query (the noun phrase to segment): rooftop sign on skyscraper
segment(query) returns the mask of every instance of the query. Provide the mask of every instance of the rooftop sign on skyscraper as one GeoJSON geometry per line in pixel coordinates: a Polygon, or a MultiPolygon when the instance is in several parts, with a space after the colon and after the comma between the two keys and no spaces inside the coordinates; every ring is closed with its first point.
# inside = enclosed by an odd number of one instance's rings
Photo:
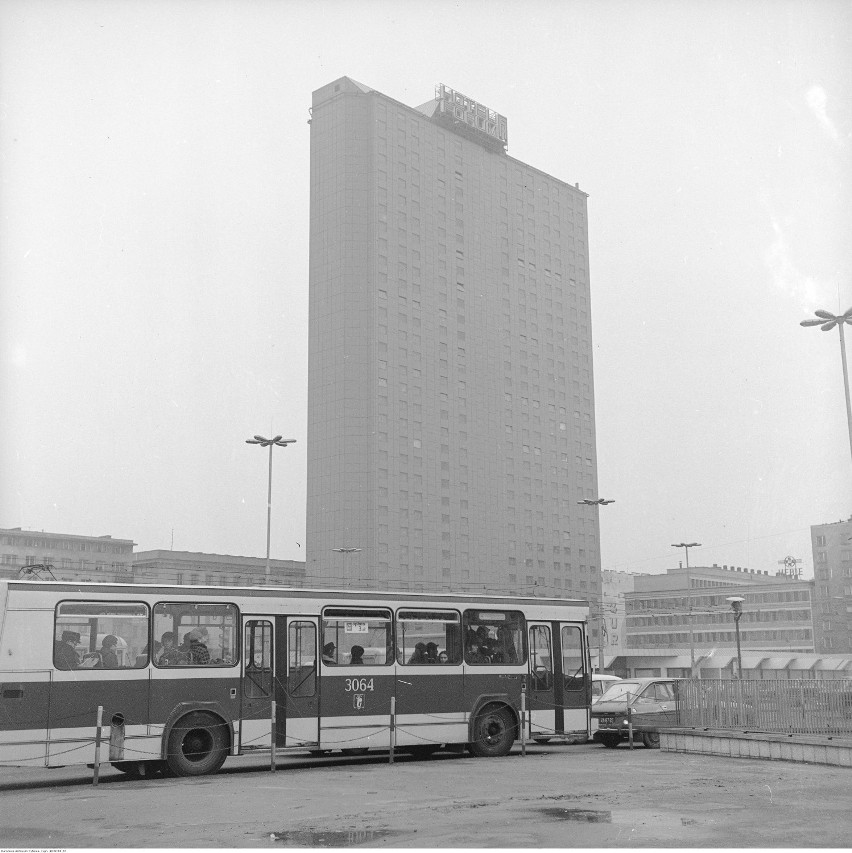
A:
{"type": "Polygon", "coordinates": [[[506,117],[442,84],[437,84],[435,91],[435,98],[438,103],[435,115],[444,124],[457,132],[461,132],[480,143],[505,151],[507,144],[507,121],[506,117]]]}

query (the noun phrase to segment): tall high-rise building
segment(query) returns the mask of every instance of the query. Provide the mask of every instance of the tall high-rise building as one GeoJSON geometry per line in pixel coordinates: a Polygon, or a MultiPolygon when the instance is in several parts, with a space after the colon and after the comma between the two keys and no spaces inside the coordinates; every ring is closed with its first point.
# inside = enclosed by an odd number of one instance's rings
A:
{"type": "Polygon", "coordinates": [[[345,77],[314,92],[311,120],[311,168],[307,574],[354,586],[431,591],[508,591],[599,598],[600,570],[597,508],[577,503],[597,495],[597,485],[588,252],[587,195],[578,188],[507,155],[507,119],[492,110],[442,85],[430,102],[414,109],[345,77]]]}
{"type": "Polygon", "coordinates": [[[818,651],[830,653],[852,653],[852,517],[846,520],[811,526],[811,535],[814,571],[815,593],[815,607],[819,610],[814,619],[817,647],[818,651]]]}

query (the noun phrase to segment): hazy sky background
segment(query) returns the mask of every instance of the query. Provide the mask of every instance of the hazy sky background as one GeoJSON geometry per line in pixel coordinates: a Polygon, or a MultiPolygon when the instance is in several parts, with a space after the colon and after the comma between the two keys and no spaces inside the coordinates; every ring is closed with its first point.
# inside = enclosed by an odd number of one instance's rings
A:
{"type": "Polygon", "coordinates": [[[809,525],[846,519],[852,511],[852,474],[837,333],[798,327],[818,307],[838,313],[852,304],[852,3],[826,0],[699,2],[286,2],[5,0],[0,8],[0,526],[133,539],[140,546],[262,556],[266,546],[267,453],[244,443],[255,432],[299,439],[274,457],[272,557],[304,560],[306,471],[309,165],[308,109],[313,90],[345,74],[412,107],[432,99],[435,83],[443,82],[507,116],[510,154],[588,192],[598,463],[601,495],[617,502],[601,510],[602,568],[654,572],[676,566],[683,555],[669,544],[697,540],[690,564],[722,563],[773,571],[788,553],[801,559],[812,577],[809,525]]]}

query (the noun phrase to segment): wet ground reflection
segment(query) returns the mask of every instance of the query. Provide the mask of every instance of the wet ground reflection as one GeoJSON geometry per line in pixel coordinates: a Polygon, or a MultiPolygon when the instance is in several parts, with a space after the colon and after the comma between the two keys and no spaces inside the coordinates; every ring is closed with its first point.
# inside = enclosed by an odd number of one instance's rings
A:
{"type": "Polygon", "coordinates": [[[562,808],[547,808],[540,811],[551,817],[572,821],[594,823],[612,823],[612,811],[580,809],[562,808]]]}
{"type": "Polygon", "coordinates": [[[289,830],[270,834],[272,839],[281,843],[285,847],[306,847],[337,848],[352,847],[367,844],[374,845],[377,841],[389,837],[402,834],[400,831],[364,829],[351,829],[347,830],[289,830]]]}

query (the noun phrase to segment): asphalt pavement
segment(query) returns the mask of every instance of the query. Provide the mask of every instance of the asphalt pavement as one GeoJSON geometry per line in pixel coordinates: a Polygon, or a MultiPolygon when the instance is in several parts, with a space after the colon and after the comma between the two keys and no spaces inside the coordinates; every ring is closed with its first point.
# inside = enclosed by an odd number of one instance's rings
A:
{"type": "Polygon", "coordinates": [[[508,757],[493,760],[439,753],[426,761],[399,756],[392,767],[381,753],[361,758],[290,756],[279,759],[277,772],[268,771],[268,758],[229,759],[218,775],[196,779],[174,778],[130,779],[106,766],[96,788],[86,767],[45,770],[0,768],[0,848],[229,848],[332,847],[336,848],[691,847],[847,847],[852,836],[852,769],[790,763],[679,754],[622,746],[611,751],[595,744],[528,746],[525,758],[517,746],[508,757]]]}

